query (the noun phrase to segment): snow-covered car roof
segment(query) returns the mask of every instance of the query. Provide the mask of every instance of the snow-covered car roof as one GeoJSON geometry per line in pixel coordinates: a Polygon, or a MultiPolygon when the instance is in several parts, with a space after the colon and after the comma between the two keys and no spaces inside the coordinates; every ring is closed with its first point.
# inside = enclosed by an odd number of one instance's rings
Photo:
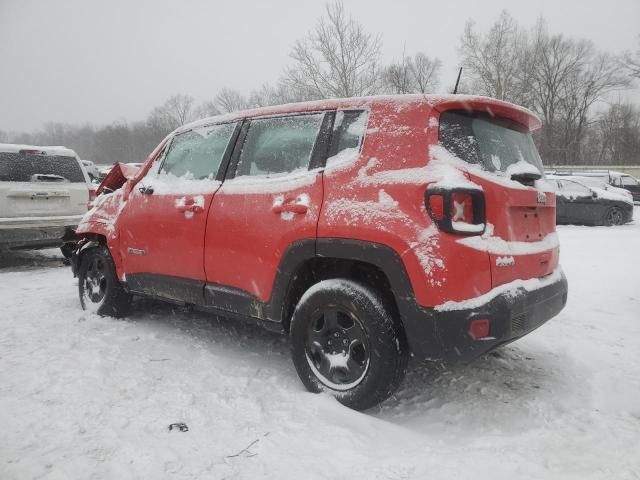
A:
{"type": "Polygon", "coordinates": [[[35,150],[48,155],[69,156],[78,158],[77,153],[73,150],[63,146],[40,146],[20,144],[0,144],[0,151],[8,153],[19,153],[25,150],[35,150]]]}
{"type": "Polygon", "coordinates": [[[356,108],[366,108],[376,105],[386,104],[396,105],[400,108],[410,104],[424,103],[430,105],[438,111],[450,110],[455,108],[477,110],[483,109],[499,115],[503,112],[507,112],[518,117],[518,121],[533,131],[541,127],[541,119],[532,111],[523,107],[489,97],[457,94],[439,95],[406,94],[404,95],[382,95],[362,97],[328,99],[255,108],[206,118],[189,123],[176,129],[173,133],[179,133],[214,123],[228,122],[243,118],[299,112],[308,112],[335,109],[356,108]]]}

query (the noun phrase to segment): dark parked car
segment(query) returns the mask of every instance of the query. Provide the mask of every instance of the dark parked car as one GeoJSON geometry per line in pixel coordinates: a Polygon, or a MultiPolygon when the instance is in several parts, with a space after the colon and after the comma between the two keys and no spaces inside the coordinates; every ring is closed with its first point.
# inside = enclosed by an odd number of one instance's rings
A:
{"type": "Polygon", "coordinates": [[[608,190],[588,186],[575,179],[552,177],[548,179],[556,185],[556,212],[558,224],[603,225],[608,226],[621,225],[630,221],[633,215],[633,202],[626,196],[608,190]]]}
{"type": "Polygon", "coordinates": [[[634,177],[626,173],[610,170],[591,170],[587,171],[575,170],[557,170],[548,172],[552,174],[565,176],[569,175],[574,176],[578,176],[584,178],[592,178],[603,182],[611,186],[626,190],[631,194],[635,202],[640,202],[640,181],[634,177]]]}

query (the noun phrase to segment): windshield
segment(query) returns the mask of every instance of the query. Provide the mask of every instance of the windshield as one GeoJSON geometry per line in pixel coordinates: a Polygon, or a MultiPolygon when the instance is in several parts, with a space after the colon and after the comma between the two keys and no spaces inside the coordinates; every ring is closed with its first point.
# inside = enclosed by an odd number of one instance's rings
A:
{"type": "Polygon", "coordinates": [[[529,131],[511,120],[500,118],[493,118],[486,114],[455,111],[443,112],[440,118],[440,143],[452,153],[466,162],[478,165],[484,169],[493,172],[498,171],[505,172],[510,165],[524,161],[536,167],[542,175],[543,169],[541,160],[529,131]]]}
{"type": "Polygon", "coordinates": [[[19,182],[46,181],[67,181],[75,183],[86,182],[81,168],[78,162],[74,157],[62,156],[53,156],[5,152],[0,152],[0,181],[19,182]]]}

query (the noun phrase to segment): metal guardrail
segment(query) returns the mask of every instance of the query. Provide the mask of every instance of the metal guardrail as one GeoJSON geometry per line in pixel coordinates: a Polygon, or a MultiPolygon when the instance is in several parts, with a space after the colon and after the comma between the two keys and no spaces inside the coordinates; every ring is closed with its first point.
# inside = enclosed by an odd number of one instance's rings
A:
{"type": "Polygon", "coordinates": [[[636,178],[640,179],[640,165],[625,165],[621,166],[617,165],[545,165],[544,167],[547,171],[551,170],[568,171],[576,172],[597,170],[614,171],[625,173],[631,175],[636,178]]]}

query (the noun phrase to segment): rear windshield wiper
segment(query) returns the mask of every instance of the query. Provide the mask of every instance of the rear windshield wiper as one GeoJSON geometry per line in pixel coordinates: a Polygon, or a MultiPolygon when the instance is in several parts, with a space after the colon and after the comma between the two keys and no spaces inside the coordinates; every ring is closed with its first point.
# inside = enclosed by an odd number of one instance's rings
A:
{"type": "Polygon", "coordinates": [[[523,183],[528,182],[526,183],[541,179],[542,175],[540,173],[532,172],[518,172],[512,174],[510,178],[513,180],[523,183]]]}

